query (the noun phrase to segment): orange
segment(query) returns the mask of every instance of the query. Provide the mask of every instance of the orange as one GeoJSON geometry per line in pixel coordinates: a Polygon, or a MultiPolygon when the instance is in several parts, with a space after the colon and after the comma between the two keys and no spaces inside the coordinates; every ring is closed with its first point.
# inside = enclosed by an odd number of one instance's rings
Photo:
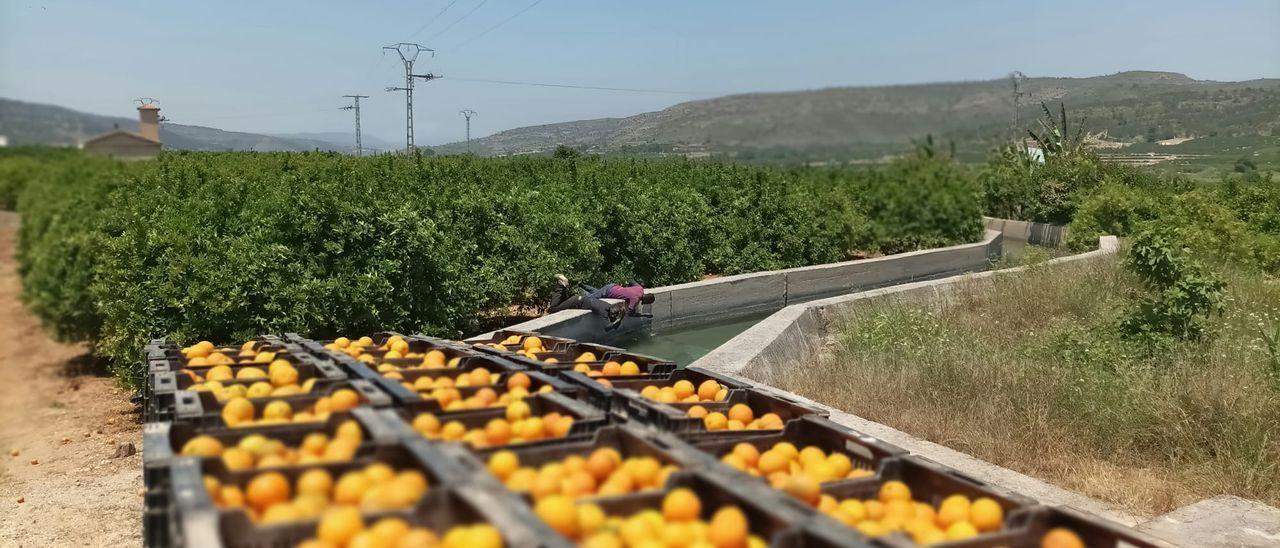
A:
{"type": "Polygon", "coordinates": [[[677,398],[682,400],[695,394],[695,389],[693,383],[687,380],[679,380],[672,386],[677,398]]]}
{"type": "Polygon", "coordinates": [[[224,406],[221,415],[225,423],[229,426],[235,426],[249,422],[253,420],[255,411],[253,405],[247,398],[240,397],[230,399],[224,406]]]}
{"type": "Polygon", "coordinates": [[[292,418],[293,414],[293,409],[287,401],[281,400],[276,400],[268,403],[263,410],[263,420],[287,420],[292,418]]]}
{"type": "Polygon", "coordinates": [[[708,414],[708,410],[704,407],[700,405],[692,405],[687,412],[687,416],[692,418],[699,419],[705,418],[708,414]]]}
{"type": "Polygon", "coordinates": [[[360,511],[352,506],[337,506],[328,508],[322,515],[317,528],[317,538],[322,541],[331,543],[336,546],[344,546],[352,538],[364,529],[364,523],[360,511]]]}
{"type": "Polygon", "coordinates": [[[323,469],[310,469],[300,475],[297,481],[297,492],[299,496],[304,495],[319,495],[327,498],[332,490],[333,486],[333,479],[329,473],[323,469]]]}
{"type": "Polygon", "coordinates": [[[652,400],[656,400],[661,390],[656,386],[650,385],[642,388],[640,392],[642,396],[648,399],[652,400]]]}
{"type": "Polygon", "coordinates": [[[266,372],[259,368],[255,367],[244,367],[237,371],[235,375],[235,379],[249,379],[266,378],[267,376],[266,372]]]}
{"type": "Polygon", "coordinates": [[[529,418],[532,412],[530,406],[525,401],[516,401],[506,407],[505,416],[508,421],[513,422],[529,418]]]}
{"type": "Polygon", "coordinates": [[[218,499],[222,502],[222,506],[236,508],[245,506],[245,497],[243,492],[239,487],[233,486],[222,486],[219,495],[218,499]]]}
{"type": "Polygon", "coordinates": [[[425,475],[416,470],[405,470],[398,473],[391,482],[399,488],[413,493],[413,500],[417,499],[427,492],[429,485],[428,481],[425,475]]]}
{"type": "Polygon", "coordinates": [[[737,419],[728,419],[726,428],[729,430],[742,430],[746,428],[746,424],[737,419]]]}
{"type": "Polygon", "coordinates": [[[761,473],[768,475],[778,472],[782,472],[786,470],[790,461],[785,452],[779,451],[775,449],[770,449],[760,454],[757,462],[757,466],[761,473]]]}
{"type": "Polygon", "coordinates": [[[749,531],[746,516],[735,506],[726,506],[716,511],[706,529],[707,538],[715,548],[740,548],[748,546],[749,531]]]}
{"type": "Polygon", "coordinates": [[[250,469],[254,467],[254,459],[253,455],[246,451],[238,448],[229,448],[222,453],[221,459],[227,470],[233,471],[250,469]]]}
{"type": "Polygon", "coordinates": [[[518,372],[510,376],[507,382],[507,386],[508,390],[520,387],[519,388],[529,389],[531,385],[531,379],[526,373],[518,372]]]}
{"type": "Polygon", "coordinates": [[[425,436],[438,434],[441,428],[440,420],[434,414],[426,413],[421,413],[414,418],[412,424],[412,428],[420,434],[425,436]]]}
{"type": "Polygon", "coordinates": [[[737,455],[750,467],[755,467],[761,455],[758,449],[750,443],[743,442],[733,446],[732,453],[737,455]]]}
{"type": "Polygon", "coordinates": [[[970,507],[970,512],[969,521],[979,532],[987,532],[999,530],[1002,526],[1003,522],[1003,511],[1000,505],[994,500],[988,497],[979,497],[973,501],[970,507]]]}
{"type": "Polygon", "coordinates": [[[522,348],[525,350],[537,350],[543,348],[543,344],[540,338],[536,336],[530,336],[525,338],[522,344],[522,348]]]}
{"type": "Polygon", "coordinates": [[[467,374],[470,380],[471,386],[484,386],[490,384],[490,372],[485,368],[481,367],[473,370],[467,374]]]}
{"type": "Polygon", "coordinates": [[[334,487],[333,494],[333,503],[340,504],[354,505],[359,503],[371,485],[369,479],[362,473],[358,471],[351,471],[342,475],[338,480],[334,487]]]}
{"type": "Polygon", "coordinates": [[[441,546],[439,537],[429,530],[421,528],[414,528],[404,535],[395,546],[395,548],[438,548],[441,546]]]}
{"type": "Polygon", "coordinates": [[[717,381],[710,379],[702,382],[698,387],[697,394],[701,400],[706,401],[714,400],[717,393],[721,390],[721,386],[717,381]]]}
{"type": "Polygon", "coordinates": [[[461,423],[457,421],[450,421],[443,426],[441,430],[440,437],[445,440],[450,441],[456,441],[461,440],[466,433],[466,427],[461,423]]]}
{"type": "Polygon", "coordinates": [[[820,487],[817,482],[805,475],[801,474],[794,474],[789,478],[784,490],[793,497],[815,507],[820,502],[821,492],[820,487]]]}
{"type": "Polygon", "coordinates": [[[186,456],[217,457],[223,452],[224,448],[221,442],[215,438],[207,435],[199,435],[187,441],[183,446],[181,450],[181,455],[186,456]]]}
{"type": "Polygon", "coordinates": [[[494,453],[490,458],[488,462],[488,470],[500,479],[505,481],[508,478],[518,469],[520,465],[518,457],[514,452],[507,450],[502,450],[494,453]]]}
{"type": "Polygon", "coordinates": [[[968,520],[970,516],[970,510],[971,504],[968,498],[963,495],[956,494],[945,498],[939,506],[937,517],[937,521],[938,525],[944,528],[948,528],[955,523],[968,520]]]}
{"type": "Polygon", "coordinates": [[[638,365],[633,361],[627,360],[622,363],[620,367],[619,374],[622,375],[636,375],[640,374],[640,369],[638,365]]]}
{"type": "Polygon", "coordinates": [[[332,411],[336,412],[348,410],[357,406],[360,402],[360,396],[354,390],[346,388],[341,388],[333,392],[330,396],[330,407],[332,411]]]}
{"type": "Polygon", "coordinates": [[[560,495],[550,495],[539,500],[535,503],[534,510],[535,514],[553,529],[568,538],[573,539],[577,538],[578,531],[577,512],[571,499],[560,495]]]}
{"type": "Polygon", "coordinates": [[[657,401],[664,403],[675,403],[680,399],[677,395],[675,389],[672,387],[663,387],[659,389],[657,401]]]}
{"type": "Polygon", "coordinates": [[[728,418],[731,420],[737,420],[744,424],[749,423],[754,420],[754,413],[750,407],[745,404],[739,403],[730,407],[728,414],[728,418]]]}
{"type": "Polygon", "coordinates": [[[717,412],[710,413],[703,419],[705,428],[709,431],[717,431],[727,429],[728,424],[728,420],[723,413],[717,412]]]}
{"type": "Polygon", "coordinates": [[[338,438],[329,442],[320,456],[327,461],[345,461],[350,460],[354,457],[358,450],[359,443],[348,438],[338,438]]]}
{"type": "Polygon", "coordinates": [[[947,541],[951,541],[967,539],[978,535],[978,531],[973,525],[966,521],[958,521],[948,526],[945,532],[947,541]]]}
{"type": "Polygon", "coordinates": [[[598,505],[589,503],[579,504],[577,508],[577,519],[579,527],[579,532],[582,537],[587,537],[595,533],[603,527],[607,519],[607,517],[604,512],[598,505]]]}
{"type": "Polygon", "coordinates": [[[389,546],[395,546],[404,536],[408,534],[410,527],[403,519],[391,517],[379,519],[373,526],[368,529],[368,533],[377,541],[374,545],[389,546]]]}
{"type": "Polygon", "coordinates": [[[1041,548],[1084,548],[1085,544],[1079,536],[1071,530],[1063,527],[1058,527],[1050,530],[1042,537],[1040,544],[1041,548]]]}
{"type": "Polygon", "coordinates": [[[593,362],[598,360],[595,354],[589,351],[587,351],[579,355],[574,361],[579,363],[583,362],[593,362]]]}
{"type": "Polygon", "coordinates": [[[618,466],[620,459],[616,451],[611,448],[600,448],[590,454],[585,465],[585,470],[591,474],[598,481],[604,481],[618,466]]]}
{"type": "Polygon", "coordinates": [[[291,365],[284,361],[285,364],[271,369],[269,376],[271,386],[279,387],[296,384],[299,377],[298,371],[291,365]]]}
{"type": "Polygon", "coordinates": [[[579,470],[570,473],[561,483],[561,493],[572,498],[576,498],[593,494],[597,488],[597,483],[593,476],[584,470],[579,470]]]}
{"type": "Polygon", "coordinates": [[[568,416],[564,416],[548,425],[548,434],[553,437],[564,437],[568,435],[571,430],[575,420],[574,417],[568,416]]]}
{"type": "Polygon", "coordinates": [[[507,421],[500,418],[493,418],[485,425],[485,436],[488,443],[492,445],[504,445],[510,442],[512,433],[510,425],[507,421]]]}
{"type": "Polygon", "coordinates": [[[246,499],[250,506],[259,511],[263,511],[269,506],[276,503],[288,501],[291,496],[289,483],[285,476],[278,472],[270,472],[257,475],[251,479],[246,489],[246,499]]]}
{"type": "Polygon", "coordinates": [[[784,427],[784,422],[778,414],[770,412],[761,416],[759,420],[762,428],[765,429],[780,429],[784,427]]]}
{"type": "Polygon", "coordinates": [[[615,376],[621,374],[621,365],[617,362],[613,361],[609,361],[604,364],[601,369],[601,373],[606,376],[615,376]]]}
{"type": "Polygon", "coordinates": [[[852,460],[846,454],[834,451],[827,457],[826,462],[831,468],[835,478],[843,478],[852,470],[853,466],[852,460]]]}
{"type": "Polygon", "coordinates": [[[904,482],[897,480],[890,480],[883,483],[878,493],[878,499],[886,504],[893,500],[911,501],[912,497],[910,489],[904,482]]]}
{"type": "Polygon", "coordinates": [[[880,501],[872,499],[863,501],[863,505],[866,511],[866,519],[878,521],[884,518],[886,514],[885,505],[880,501]]]}
{"type": "Polygon", "coordinates": [[[385,463],[379,462],[375,462],[367,465],[363,470],[365,477],[375,484],[381,484],[390,481],[395,475],[395,470],[390,466],[385,463]]]}
{"type": "Polygon", "coordinates": [[[690,489],[681,487],[672,490],[665,495],[662,502],[662,515],[669,522],[692,521],[698,519],[701,514],[701,502],[697,495],[690,489]]]}

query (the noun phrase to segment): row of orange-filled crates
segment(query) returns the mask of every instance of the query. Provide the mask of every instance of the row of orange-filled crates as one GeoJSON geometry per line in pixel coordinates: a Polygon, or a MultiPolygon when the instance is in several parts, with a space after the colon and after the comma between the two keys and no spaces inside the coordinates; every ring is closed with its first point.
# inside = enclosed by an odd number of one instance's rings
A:
{"type": "Polygon", "coordinates": [[[502,331],[463,342],[383,332],[366,337],[313,340],[294,335],[264,337],[226,348],[202,343],[183,348],[159,340],[150,344],[144,460],[147,499],[145,543],[150,546],[309,547],[656,546],[1163,546],[1161,542],[1102,519],[1066,508],[1048,507],[968,477],[829,420],[825,412],[794,397],[750,382],[607,346],[530,333],[502,331]]]}

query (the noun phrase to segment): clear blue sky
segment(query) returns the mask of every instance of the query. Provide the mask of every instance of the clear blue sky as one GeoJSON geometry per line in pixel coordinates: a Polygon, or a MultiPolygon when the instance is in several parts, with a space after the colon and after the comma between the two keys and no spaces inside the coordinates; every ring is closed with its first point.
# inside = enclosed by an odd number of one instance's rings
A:
{"type": "Polygon", "coordinates": [[[384,92],[383,87],[404,83],[399,59],[381,52],[381,45],[414,40],[438,50],[435,59],[422,58],[416,70],[442,73],[447,78],[420,86],[416,95],[418,144],[434,144],[463,138],[462,108],[475,109],[474,136],[525,125],[645,112],[700,97],[741,92],[996,78],[1016,69],[1032,76],[1090,76],[1134,69],[1178,71],[1199,79],[1238,80],[1280,76],[1280,0],[1011,2],[814,0],[793,2],[744,0],[546,0],[478,39],[479,34],[532,4],[535,0],[458,0],[440,17],[432,19],[453,0],[354,2],[287,1],[135,2],[108,0],[0,1],[0,96],[56,104],[91,112],[133,117],[132,99],[152,95],[175,122],[255,132],[351,131],[351,113],[337,110],[347,92],[373,96],[364,103],[364,130],[394,143],[403,141],[403,95],[384,92]],[[449,76],[699,92],[704,95],[651,94],[526,87],[448,80],[449,76]]]}

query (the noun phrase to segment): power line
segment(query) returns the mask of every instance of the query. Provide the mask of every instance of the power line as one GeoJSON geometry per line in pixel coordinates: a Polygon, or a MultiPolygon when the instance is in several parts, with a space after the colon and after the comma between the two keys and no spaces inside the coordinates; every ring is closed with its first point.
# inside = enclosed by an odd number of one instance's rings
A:
{"type": "Polygon", "coordinates": [[[516,81],[450,77],[449,80],[460,81],[513,85],[593,90],[645,93],[672,94],[685,95],[717,95],[719,93],[700,91],[671,90],[592,86],[516,81]]]}
{"type": "Polygon", "coordinates": [[[504,20],[455,46],[454,49],[459,49],[513,20],[539,4],[545,0],[535,0],[534,2],[504,20]]]}
{"type": "Polygon", "coordinates": [[[489,0],[481,0],[477,5],[447,26],[443,29],[432,36],[427,41],[431,41],[445,33],[452,28],[458,23],[465,19],[476,11],[485,4],[489,0]]]}
{"type": "Polygon", "coordinates": [[[451,0],[444,8],[415,31],[409,35],[409,39],[411,39],[426,29],[453,6],[459,0],[451,0]]]}

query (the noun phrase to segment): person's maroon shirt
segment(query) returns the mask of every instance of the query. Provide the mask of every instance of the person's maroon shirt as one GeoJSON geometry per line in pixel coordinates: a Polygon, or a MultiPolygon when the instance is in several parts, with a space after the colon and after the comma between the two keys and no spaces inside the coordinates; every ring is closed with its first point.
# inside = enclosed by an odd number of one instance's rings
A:
{"type": "Polygon", "coordinates": [[[639,303],[644,293],[644,288],[638,284],[629,286],[615,285],[606,293],[605,298],[620,299],[625,301],[628,309],[635,310],[639,303]]]}

